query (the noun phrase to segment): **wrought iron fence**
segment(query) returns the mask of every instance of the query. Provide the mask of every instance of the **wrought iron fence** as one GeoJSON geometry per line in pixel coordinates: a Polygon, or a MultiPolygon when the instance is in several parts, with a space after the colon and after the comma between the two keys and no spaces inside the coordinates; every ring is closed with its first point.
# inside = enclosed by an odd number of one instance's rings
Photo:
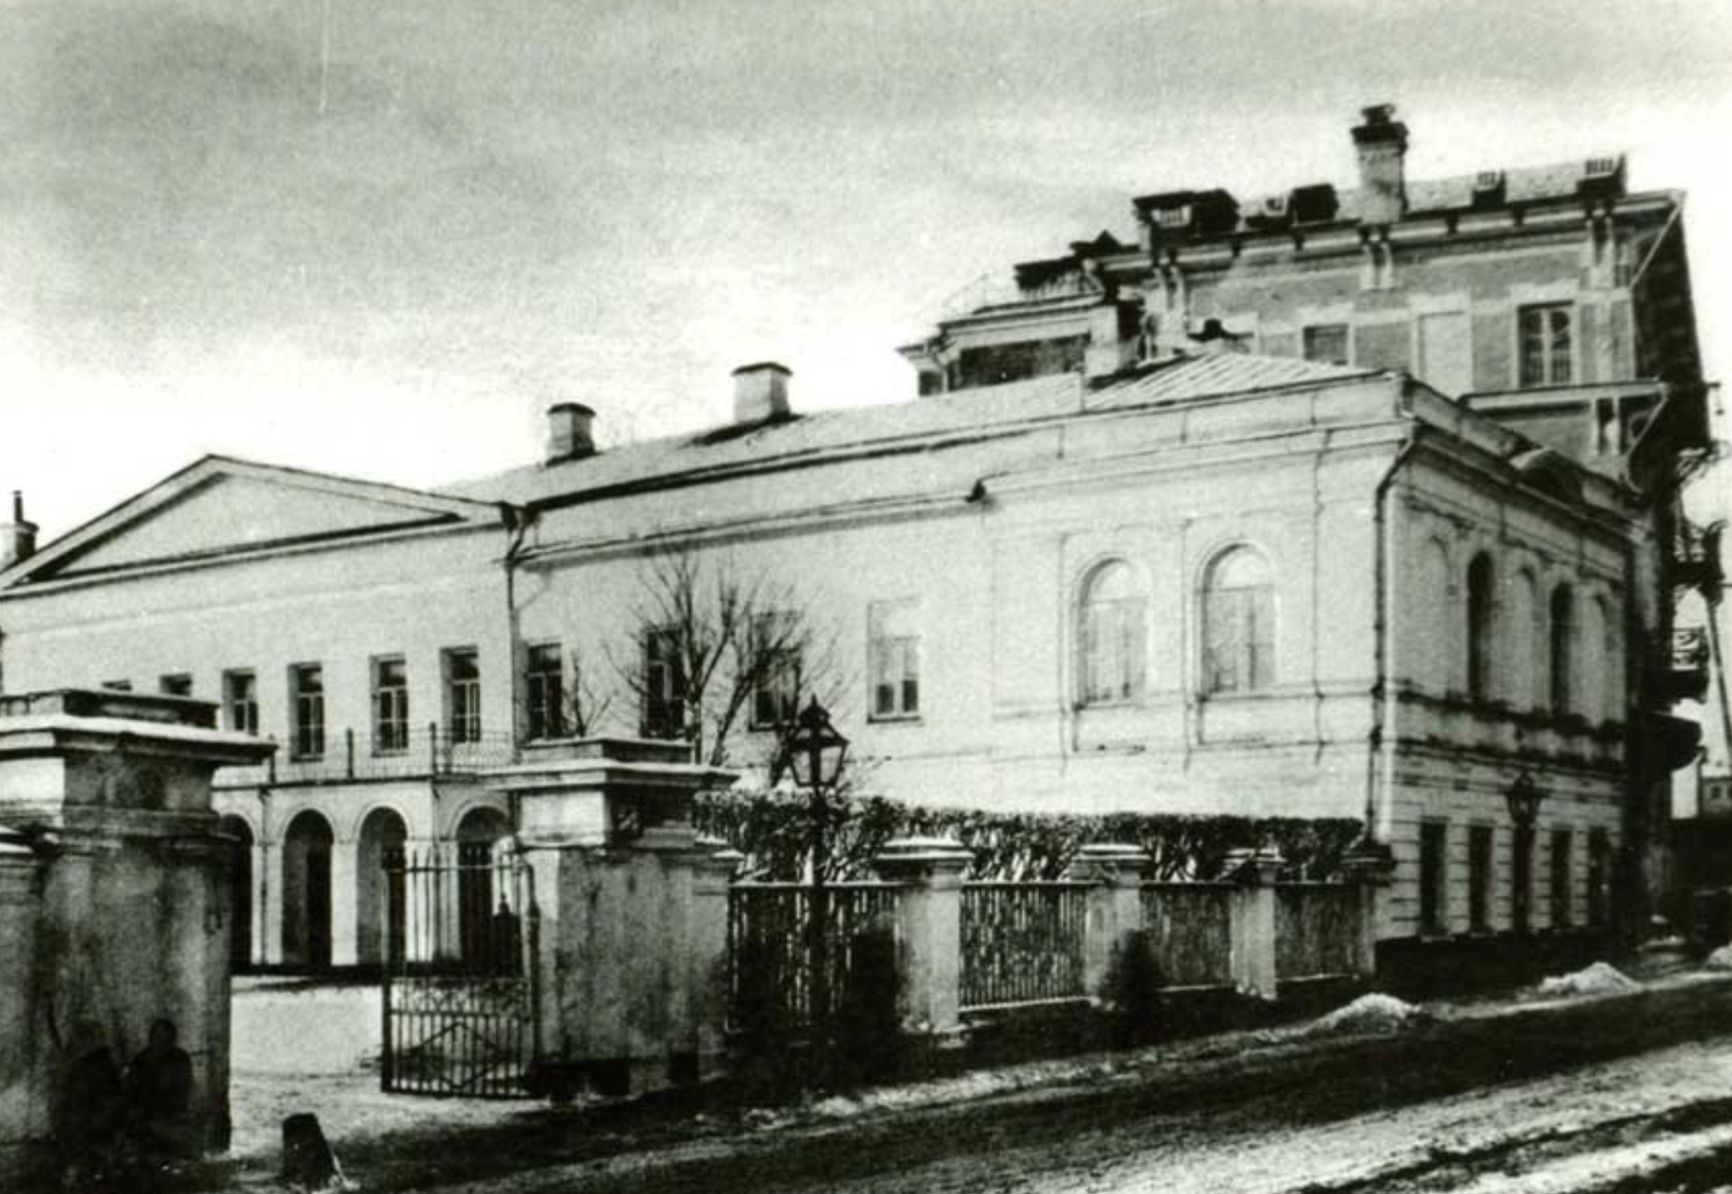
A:
{"type": "MultiPolygon", "coordinates": [[[[804,883],[740,882],[730,886],[728,909],[728,979],[730,1028],[743,1032],[799,1032],[808,1027],[813,1009],[811,941],[812,886],[804,883]]],[[[829,1014],[841,1011],[866,952],[868,937],[877,931],[893,937],[901,886],[880,881],[826,884],[826,962],[829,1014]]]]}
{"type": "Polygon", "coordinates": [[[370,780],[415,779],[465,774],[514,761],[516,746],[513,734],[503,731],[458,731],[432,723],[416,728],[389,725],[378,734],[348,728],[330,729],[305,744],[316,748],[296,755],[293,741],[283,743],[276,756],[260,766],[222,768],[215,775],[215,784],[220,787],[306,784],[370,780]]]}
{"type": "Polygon", "coordinates": [[[976,882],[964,884],[961,905],[961,1007],[970,1010],[1086,997],[1084,962],[1088,883],[1061,881],[1035,882],[976,882]]]}
{"type": "Polygon", "coordinates": [[[1355,974],[1358,964],[1360,902],[1358,890],[1350,885],[1330,883],[1283,883],[1276,886],[1276,973],[1279,980],[1355,974]]]}
{"type": "Polygon", "coordinates": [[[1145,884],[1141,888],[1146,933],[1161,987],[1230,986],[1232,979],[1230,956],[1232,883],[1162,882],[1145,884]]]}
{"type": "Polygon", "coordinates": [[[387,856],[381,1086],[387,1092],[482,1097],[525,1097],[524,1079],[536,1049],[536,960],[539,928],[529,868],[518,858],[483,843],[458,843],[416,852],[393,851],[387,856]]]}

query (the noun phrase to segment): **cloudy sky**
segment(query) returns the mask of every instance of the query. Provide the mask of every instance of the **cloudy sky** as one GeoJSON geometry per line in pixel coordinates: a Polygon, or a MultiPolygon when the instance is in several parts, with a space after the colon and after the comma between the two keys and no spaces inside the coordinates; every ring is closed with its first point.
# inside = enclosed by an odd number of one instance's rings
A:
{"type": "Polygon", "coordinates": [[[1245,193],[1354,176],[1347,130],[1362,103],[1396,101],[1413,132],[1410,175],[1436,175],[1629,151],[1633,185],[1690,190],[1689,230],[1708,369],[1721,377],[1732,359],[1732,5],[1706,0],[1148,0],[1036,5],[990,0],[112,0],[0,0],[0,489],[22,488],[46,535],[60,533],[209,450],[414,484],[432,484],[526,462],[539,453],[544,406],[571,398],[596,406],[604,441],[697,427],[725,416],[731,366],[771,356],[794,368],[797,405],[904,400],[913,378],[893,347],[921,333],[948,294],[978,276],[1106,228],[1129,236],[1131,194],[1216,183],[1245,193]]]}

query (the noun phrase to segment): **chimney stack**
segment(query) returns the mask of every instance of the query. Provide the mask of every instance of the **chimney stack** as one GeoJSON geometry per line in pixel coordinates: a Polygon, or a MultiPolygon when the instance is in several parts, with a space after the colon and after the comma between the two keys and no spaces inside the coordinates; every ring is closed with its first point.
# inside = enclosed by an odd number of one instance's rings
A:
{"type": "Polygon", "coordinates": [[[789,416],[788,380],[791,376],[791,370],[776,362],[762,362],[743,366],[734,370],[732,376],[735,384],[734,415],[736,423],[744,424],[785,419],[789,416]]]}
{"type": "Polygon", "coordinates": [[[12,494],[12,508],[10,521],[0,521],[0,570],[29,557],[35,550],[38,527],[25,519],[22,492],[14,490],[12,494]]]}
{"type": "Polygon", "coordinates": [[[549,433],[546,454],[546,463],[550,465],[581,458],[594,453],[593,424],[595,413],[590,407],[574,402],[564,402],[548,408],[549,433]]]}
{"type": "Polygon", "coordinates": [[[1395,105],[1379,104],[1362,109],[1363,123],[1351,129],[1360,169],[1360,221],[1369,225],[1390,225],[1400,220],[1406,206],[1404,172],[1404,160],[1408,142],[1408,128],[1395,118],[1395,105]]]}

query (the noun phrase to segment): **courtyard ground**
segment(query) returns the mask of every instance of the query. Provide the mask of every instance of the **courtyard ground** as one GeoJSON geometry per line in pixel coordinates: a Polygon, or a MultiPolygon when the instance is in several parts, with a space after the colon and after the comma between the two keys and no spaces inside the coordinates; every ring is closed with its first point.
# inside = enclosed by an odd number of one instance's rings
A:
{"type": "Polygon", "coordinates": [[[282,1116],[305,1109],[318,1113],[350,1177],[363,1189],[544,1190],[960,1191],[1366,1191],[1506,1189],[1519,1191],[1713,1189],[1732,1150],[1732,978],[1683,974],[1623,993],[1522,997],[1431,1005],[1417,1018],[1373,1014],[1362,1022],[1224,1034],[1131,1052],[1020,1065],[782,1107],[598,1104],[558,1108],[541,1105],[383,1096],[365,1050],[343,1073],[318,1072],[336,1057],[352,1057],[355,1035],[334,1023],[341,1006],[365,1017],[370,992],[363,988],[301,992],[269,986],[243,990],[236,1002],[235,1146],[228,1181],[253,1192],[273,1189],[282,1116]],[[282,1003],[322,1005],[300,1032],[282,1003]],[[249,1024],[269,1027],[269,1037],[250,1038],[249,1024]]]}

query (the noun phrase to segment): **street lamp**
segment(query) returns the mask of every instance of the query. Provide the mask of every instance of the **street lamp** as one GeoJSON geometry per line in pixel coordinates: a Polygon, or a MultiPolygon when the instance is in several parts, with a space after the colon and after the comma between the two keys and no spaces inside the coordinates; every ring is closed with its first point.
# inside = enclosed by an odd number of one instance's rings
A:
{"type": "Polygon", "coordinates": [[[809,921],[807,927],[810,970],[808,1020],[816,1051],[824,1048],[830,1001],[828,962],[828,903],[824,872],[828,810],[825,794],[839,783],[849,741],[834,728],[828,713],[815,698],[799,713],[781,745],[783,761],[792,772],[796,785],[807,790],[810,798],[810,832],[812,851],[812,879],[809,921]]]}
{"type": "Polygon", "coordinates": [[[1518,935],[1525,935],[1529,929],[1531,893],[1531,867],[1534,828],[1544,793],[1524,768],[1504,795],[1515,827],[1512,895],[1514,928],[1518,935]]]}

